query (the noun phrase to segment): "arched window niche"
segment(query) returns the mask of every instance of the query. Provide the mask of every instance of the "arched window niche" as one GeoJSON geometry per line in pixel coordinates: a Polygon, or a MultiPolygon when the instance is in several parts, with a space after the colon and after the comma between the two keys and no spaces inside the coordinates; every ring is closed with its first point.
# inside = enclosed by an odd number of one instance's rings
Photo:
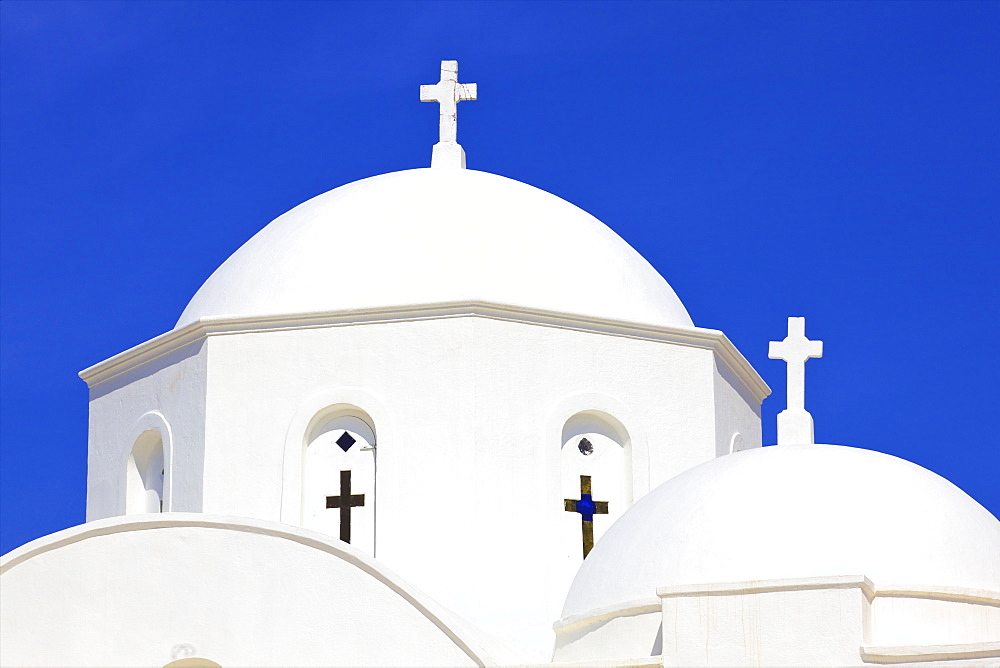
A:
{"type": "Polygon", "coordinates": [[[560,486],[564,507],[560,524],[561,550],[568,567],[574,573],[584,556],[633,501],[632,445],[628,430],[614,417],[601,411],[589,410],[576,413],[564,423],[561,436],[560,467],[560,486]]]}
{"type": "Polygon", "coordinates": [[[304,527],[341,539],[371,556],[375,553],[376,464],[376,433],[374,421],[368,413],[354,405],[338,405],[326,409],[315,416],[308,426],[303,460],[302,515],[304,527]]]}
{"type": "Polygon", "coordinates": [[[164,493],[165,463],[163,439],[159,431],[151,428],[142,432],[134,443],[126,464],[125,514],[159,513],[164,510],[164,493]]]}

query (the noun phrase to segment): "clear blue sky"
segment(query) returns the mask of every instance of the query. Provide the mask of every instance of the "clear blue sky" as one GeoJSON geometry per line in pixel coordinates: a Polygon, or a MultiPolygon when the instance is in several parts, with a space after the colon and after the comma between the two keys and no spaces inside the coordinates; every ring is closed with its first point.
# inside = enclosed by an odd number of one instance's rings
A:
{"type": "MultiPolygon", "coordinates": [[[[84,520],[88,391],[76,372],[170,329],[194,291],[229,254],[275,216],[322,191],[378,173],[427,165],[436,135],[436,105],[418,103],[418,85],[437,81],[440,59],[459,59],[461,81],[479,83],[479,101],[461,104],[459,134],[471,166],[546,188],[598,216],[643,254],[673,286],[698,325],[723,330],[775,390],[764,406],[765,442],[774,441],[774,417],[784,404],[784,364],[767,359],[767,341],[784,337],[786,316],[807,315],[807,334],[825,341],[826,357],[809,362],[807,399],[820,441],[871,448],[910,459],[952,480],[993,512],[1000,515],[1000,447],[997,443],[1000,300],[1000,2],[730,3],[18,2],[0,3],[0,220],[2,224],[2,415],[0,419],[0,552],[84,520]]],[[[330,249],[331,253],[365,252],[377,263],[378,249],[330,249]]]]}

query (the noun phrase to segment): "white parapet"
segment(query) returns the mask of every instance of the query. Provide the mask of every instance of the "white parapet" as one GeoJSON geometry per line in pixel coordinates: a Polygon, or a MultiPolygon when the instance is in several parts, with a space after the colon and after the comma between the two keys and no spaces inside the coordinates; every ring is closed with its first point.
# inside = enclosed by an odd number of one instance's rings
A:
{"type": "Polygon", "coordinates": [[[827,665],[861,666],[870,663],[912,663],[953,660],[959,665],[996,665],[1000,650],[1000,592],[916,585],[879,587],[863,576],[848,575],[658,588],[657,593],[662,600],[663,660],[666,665],[712,666],[725,665],[776,666],[827,665]]]}

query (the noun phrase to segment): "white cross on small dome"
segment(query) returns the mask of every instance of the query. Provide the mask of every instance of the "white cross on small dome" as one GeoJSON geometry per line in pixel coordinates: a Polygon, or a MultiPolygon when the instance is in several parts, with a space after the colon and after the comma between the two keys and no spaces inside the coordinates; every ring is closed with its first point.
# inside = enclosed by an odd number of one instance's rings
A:
{"type": "Polygon", "coordinates": [[[778,444],[814,444],[814,430],[812,416],[804,409],[805,393],[805,364],[808,358],[822,358],[823,342],[806,339],[805,333],[805,317],[788,317],[788,335],[780,342],[771,341],[769,347],[769,359],[783,359],[787,364],[787,408],[778,415],[778,444]]]}

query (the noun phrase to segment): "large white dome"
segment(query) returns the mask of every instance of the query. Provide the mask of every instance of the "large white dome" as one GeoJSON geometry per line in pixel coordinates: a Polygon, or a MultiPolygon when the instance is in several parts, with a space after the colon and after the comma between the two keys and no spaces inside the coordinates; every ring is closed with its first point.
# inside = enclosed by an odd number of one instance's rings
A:
{"type": "Polygon", "coordinates": [[[637,600],[655,598],[656,587],[839,575],[865,575],[877,585],[906,585],[965,588],[1000,591],[1000,522],[954,484],[915,464],[879,452],[833,445],[771,446],[724,456],[687,471],[666,482],[641,499],[608,530],[580,568],[565,602],[563,617],[637,600]]]}
{"type": "Polygon", "coordinates": [[[652,266],[614,232],[591,215],[552,194],[510,179],[470,169],[414,169],[382,175],[348,184],[307,201],[271,222],[220,266],[193,297],[175,327],[180,327],[205,317],[277,315],[462,301],[482,301],[664,326],[693,326],[688,313],[669,285],[652,266]]]}

